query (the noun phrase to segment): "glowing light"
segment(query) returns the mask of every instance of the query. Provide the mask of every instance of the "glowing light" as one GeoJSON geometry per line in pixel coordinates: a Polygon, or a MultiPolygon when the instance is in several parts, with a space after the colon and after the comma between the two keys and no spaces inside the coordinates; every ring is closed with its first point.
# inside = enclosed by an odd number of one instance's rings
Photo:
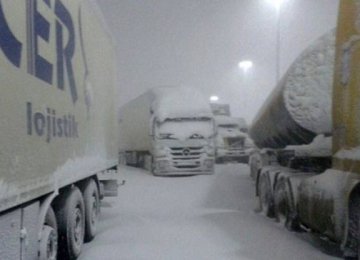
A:
{"type": "Polygon", "coordinates": [[[219,100],[219,97],[214,95],[215,96],[211,96],[210,99],[210,101],[215,102],[219,100]]]}
{"type": "Polygon", "coordinates": [[[241,61],[238,63],[238,67],[241,69],[245,72],[249,70],[249,69],[253,67],[253,62],[249,60],[243,60],[245,61],[241,61]]]}
{"type": "Polygon", "coordinates": [[[285,1],[286,0],[267,0],[267,2],[269,2],[271,4],[279,11],[282,5],[285,1]]]}

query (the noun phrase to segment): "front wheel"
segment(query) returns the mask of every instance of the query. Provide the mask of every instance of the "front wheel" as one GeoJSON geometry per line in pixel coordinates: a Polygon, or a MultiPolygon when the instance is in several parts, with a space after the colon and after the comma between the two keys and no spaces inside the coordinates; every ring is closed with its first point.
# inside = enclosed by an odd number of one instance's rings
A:
{"type": "Polygon", "coordinates": [[[55,205],[55,210],[58,223],[59,235],[59,253],[60,259],[76,259],[80,254],[84,240],[85,226],[85,208],[83,198],[81,193],[79,189],[74,186],[60,195],[60,197],[56,200],[55,205]]]}

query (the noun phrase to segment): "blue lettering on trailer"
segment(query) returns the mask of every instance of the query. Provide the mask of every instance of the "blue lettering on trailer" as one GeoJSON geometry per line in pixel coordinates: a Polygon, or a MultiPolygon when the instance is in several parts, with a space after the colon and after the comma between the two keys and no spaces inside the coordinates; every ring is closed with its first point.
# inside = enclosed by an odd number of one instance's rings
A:
{"type": "MultiPolygon", "coordinates": [[[[78,97],[74,75],[72,61],[75,51],[75,33],[73,21],[70,13],[61,0],[54,0],[54,6],[51,5],[52,1],[48,0],[26,0],[26,8],[27,16],[26,23],[27,33],[26,37],[27,51],[27,72],[39,79],[51,85],[53,84],[54,78],[54,65],[40,54],[39,49],[39,41],[40,37],[45,43],[50,43],[50,23],[55,22],[56,47],[56,63],[57,67],[56,76],[56,84],[58,89],[64,90],[65,80],[65,72],[68,83],[72,102],[76,103],[78,97]],[[39,2],[44,2],[47,7],[54,12],[56,17],[54,21],[49,21],[39,12],[38,7],[39,2]],[[68,34],[68,40],[64,47],[63,41],[65,29],[68,34]]],[[[0,0],[0,47],[6,58],[16,67],[21,67],[21,57],[23,49],[23,43],[16,38],[11,29],[6,19],[2,1],[0,0]]]]}
{"type": "Polygon", "coordinates": [[[46,107],[46,111],[42,112],[39,111],[35,112],[32,103],[27,102],[26,106],[27,128],[27,134],[31,136],[32,135],[36,135],[39,137],[44,137],[46,142],[49,143],[54,139],[59,138],[70,138],[74,139],[79,137],[78,132],[78,123],[74,114],[67,114],[58,116],[55,109],[47,108],[46,107]]]}
{"type": "Polygon", "coordinates": [[[6,21],[4,13],[2,6],[2,4],[0,1],[0,46],[5,55],[12,64],[17,67],[20,67],[21,54],[22,48],[22,43],[16,39],[16,38],[11,31],[6,21]]]}

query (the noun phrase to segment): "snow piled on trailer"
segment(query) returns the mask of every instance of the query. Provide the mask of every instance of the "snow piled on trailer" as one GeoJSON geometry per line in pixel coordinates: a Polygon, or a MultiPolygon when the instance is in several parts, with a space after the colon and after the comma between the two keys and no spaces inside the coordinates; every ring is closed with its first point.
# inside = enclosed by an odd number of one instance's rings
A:
{"type": "Polygon", "coordinates": [[[212,113],[210,107],[210,105],[207,100],[203,95],[203,94],[194,88],[184,87],[160,87],[153,90],[157,97],[152,105],[152,109],[159,121],[163,121],[170,118],[181,118],[202,117],[213,118],[212,113]]]}
{"type": "Polygon", "coordinates": [[[289,69],[285,83],[284,94],[285,105],[294,120],[300,125],[308,130],[318,134],[325,133],[331,133],[332,122],[331,115],[331,103],[332,95],[333,75],[335,59],[335,30],[333,30],[322,37],[309,47],[300,55],[289,69]]]}
{"type": "Polygon", "coordinates": [[[333,155],[332,154],[332,137],[326,137],[323,135],[319,135],[314,138],[313,142],[307,145],[289,146],[288,146],[284,149],[289,150],[294,150],[296,156],[320,157],[325,157],[333,155]]]}
{"type": "Polygon", "coordinates": [[[335,157],[341,159],[356,160],[360,160],[360,146],[358,147],[357,147],[349,149],[342,149],[338,151],[335,155],[335,157]]]}

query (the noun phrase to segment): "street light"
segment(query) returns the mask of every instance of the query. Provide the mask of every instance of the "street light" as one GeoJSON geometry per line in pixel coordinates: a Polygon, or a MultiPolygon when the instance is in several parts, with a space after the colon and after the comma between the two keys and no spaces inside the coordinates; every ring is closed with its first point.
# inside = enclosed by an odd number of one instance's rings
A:
{"type": "Polygon", "coordinates": [[[287,0],[267,0],[267,2],[268,2],[274,6],[276,10],[276,83],[280,82],[279,81],[280,71],[280,17],[281,7],[284,3],[287,0]]]}
{"type": "Polygon", "coordinates": [[[219,100],[219,97],[214,95],[215,96],[211,96],[210,99],[211,102],[215,102],[219,100]]]}
{"type": "Polygon", "coordinates": [[[244,73],[246,73],[249,69],[253,67],[253,62],[249,60],[242,60],[244,61],[240,61],[238,64],[238,67],[243,70],[244,73]]]}
{"type": "Polygon", "coordinates": [[[284,0],[268,0],[266,1],[273,5],[276,9],[278,11],[280,11],[281,5],[286,1],[284,0]]]}

